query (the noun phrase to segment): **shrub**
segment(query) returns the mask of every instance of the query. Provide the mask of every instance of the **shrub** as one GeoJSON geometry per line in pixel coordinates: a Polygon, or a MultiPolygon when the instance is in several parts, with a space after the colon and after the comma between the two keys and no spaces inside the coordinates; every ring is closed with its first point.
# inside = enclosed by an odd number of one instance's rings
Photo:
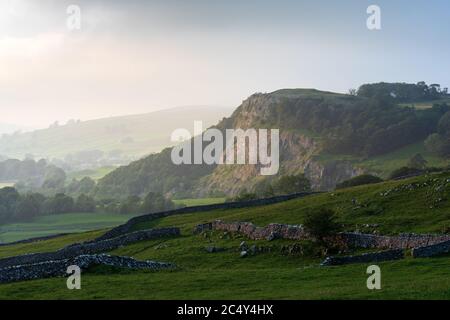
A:
{"type": "Polygon", "coordinates": [[[425,171],[416,168],[404,167],[397,169],[392,172],[389,177],[389,179],[395,179],[409,176],[414,175],[418,175],[424,172],[425,171]]]}
{"type": "Polygon", "coordinates": [[[336,216],[334,211],[329,209],[321,209],[319,210],[308,213],[306,217],[304,222],[304,226],[306,230],[310,235],[318,240],[323,243],[325,238],[330,237],[337,234],[340,230],[340,225],[336,221],[336,216]]]}
{"type": "Polygon", "coordinates": [[[367,174],[365,175],[361,175],[345,181],[341,183],[336,186],[336,189],[341,189],[346,188],[363,185],[378,183],[382,182],[384,181],[380,178],[372,175],[367,174]]]}
{"type": "Polygon", "coordinates": [[[282,176],[280,179],[273,183],[272,187],[275,194],[291,194],[305,192],[309,192],[311,189],[310,181],[302,174],[297,175],[292,175],[282,176]]]}

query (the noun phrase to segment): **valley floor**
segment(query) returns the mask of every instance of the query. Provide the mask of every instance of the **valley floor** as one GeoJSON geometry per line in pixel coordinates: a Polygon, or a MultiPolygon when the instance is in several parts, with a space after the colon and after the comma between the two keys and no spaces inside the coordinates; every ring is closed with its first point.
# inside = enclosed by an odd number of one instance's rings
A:
{"type": "MultiPolygon", "coordinates": [[[[450,255],[424,259],[414,259],[408,256],[402,260],[380,263],[382,289],[373,291],[366,287],[368,263],[333,267],[318,266],[324,258],[313,255],[286,255],[281,252],[283,247],[295,243],[287,240],[261,241],[251,241],[239,235],[232,235],[214,231],[209,233],[196,235],[192,233],[195,225],[219,219],[226,221],[249,221],[261,226],[271,223],[302,224],[308,210],[322,207],[331,208],[337,212],[338,218],[346,230],[392,234],[406,232],[429,233],[447,233],[450,221],[450,173],[439,174],[348,189],[330,193],[316,195],[267,206],[176,215],[136,225],[135,230],[173,226],[180,227],[182,236],[141,242],[114,250],[109,254],[133,257],[140,260],[152,260],[175,263],[178,268],[172,271],[153,272],[116,270],[104,267],[95,267],[82,274],[82,290],[67,290],[65,278],[46,279],[0,285],[0,299],[450,299],[450,255]],[[241,259],[239,246],[241,242],[271,249],[241,259]],[[210,253],[205,249],[210,246],[222,248],[220,252],[210,253]]],[[[0,258],[27,253],[52,251],[72,243],[94,239],[105,231],[80,233],[40,242],[0,247],[0,258]]]]}
{"type": "MultiPolygon", "coordinates": [[[[282,256],[279,252],[262,254],[241,259],[236,249],[242,239],[236,239],[229,241],[214,241],[218,245],[224,245],[228,250],[218,253],[206,253],[205,246],[209,242],[194,236],[186,236],[179,238],[144,242],[114,251],[113,254],[130,255],[139,259],[154,259],[160,261],[173,261],[179,266],[179,270],[156,272],[111,270],[107,268],[95,268],[82,275],[82,290],[67,290],[65,278],[56,278],[0,285],[0,299],[450,299],[450,256],[428,259],[406,259],[401,261],[380,263],[382,275],[382,290],[369,291],[366,286],[367,277],[366,270],[368,264],[359,264],[335,267],[320,267],[318,259],[309,260],[298,257],[282,256]]],[[[281,245],[275,242],[273,246],[281,245]]]]}

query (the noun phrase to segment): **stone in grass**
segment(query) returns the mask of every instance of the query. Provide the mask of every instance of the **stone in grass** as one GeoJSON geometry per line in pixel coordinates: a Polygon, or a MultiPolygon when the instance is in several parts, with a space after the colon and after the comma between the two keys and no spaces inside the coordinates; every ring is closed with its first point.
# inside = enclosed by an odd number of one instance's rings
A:
{"type": "Polygon", "coordinates": [[[275,232],[271,232],[266,238],[267,241],[272,241],[276,239],[277,239],[277,234],[275,232]]]}
{"type": "Polygon", "coordinates": [[[247,251],[243,251],[240,253],[240,257],[243,258],[248,256],[248,252],[247,251]]]}
{"type": "Polygon", "coordinates": [[[208,246],[207,248],[206,246],[206,251],[209,253],[215,253],[225,251],[223,250],[225,249],[214,246],[208,246]]]}
{"type": "Polygon", "coordinates": [[[242,251],[246,251],[248,247],[246,242],[244,241],[242,241],[239,247],[241,250],[242,251]]]}

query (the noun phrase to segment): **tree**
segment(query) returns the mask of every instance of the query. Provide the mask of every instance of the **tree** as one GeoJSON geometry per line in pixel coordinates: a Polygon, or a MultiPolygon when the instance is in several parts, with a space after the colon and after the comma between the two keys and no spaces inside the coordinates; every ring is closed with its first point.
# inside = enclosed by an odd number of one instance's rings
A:
{"type": "Polygon", "coordinates": [[[64,171],[64,170],[54,166],[49,166],[46,173],[43,185],[42,186],[43,188],[61,190],[64,186],[64,184],[66,179],[66,175],[64,171]]]}
{"type": "Polygon", "coordinates": [[[409,160],[409,161],[407,166],[411,168],[420,169],[425,169],[428,162],[426,161],[420,153],[416,154],[409,160]]]}
{"type": "Polygon", "coordinates": [[[246,188],[245,188],[241,190],[237,196],[232,199],[232,201],[239,202],[244,201],[248,201],[258,199],[258,195],[257,194],[248,192],[246,188]]]}
{"type": "Polygon", "coordinates": [[[348,94],[352,96],[356,96],[357,94],[357,90],[353,88],[352,88],[348,90],[348,94]]]}
{"type": "Polygon", "coordinates": [[[345,181],[337,185],[336,188],[337,189],[349,188],[350,187],[364,185],[378,183],[384,181],[380,178],[372,175],[367,174],[365,175],[361,175],[345,181]]]}
{"type": "Polygon", "coordinates": [[[439,121],[438,126],[438,133],[444,136],[450,136],[450,111],[443,115],[439,121]]]}
{"type": "Polygon", "coordinates": [[[423,171],[419,169],[407,167],[402,167],[400,168],[395,170],[390,174],[389,179],[395,179],[407,177],[421,174],[423,171]]]}
{"type": "Polygon", "coordinates": [[[427,150],[428,151],[443,157],[447,157],[450,156],[450,139],[443,136],[437,133],[434,133],[429,136],[425,141],[425,146],[427,150]]]}
{"type": "Polygon", "coordinates": [[[38,216],[42,213],[42,209],[45,199],[46,198],[39,194],[31,194],[31,193],[20,197],[15,213],[15,219],[22,221],[29,221],[38,216]]]}
{"type": "Polygon", "coordinates": [[[75,203],[75,209],[77,212],[90,213],[95,212],[96,208],[96,203],[94,199],[84,194],[81,194],[77,199],[75,203]]]}
{"type": "Polygon", "coordinates": [[[276,194],[292,194],[296,193],[307,192],[311,190],[311,186],[309,180],[302,174],[298,174],[300,175],[283,176],[277,181],[273,185],[273,189],[276,194]]]}
{"type": "Polygon", "coordinates": [[[20,196],[16,189],[11,187],[8,187],[0,189],[0,221],[1,223],[9,221],[13,216],[17,206],[20,196]]]}
{"type": "Polygon", "coordinates": [[[53,214],[57,214],[70,213],[74,211],[74,201],[71,197],[66,195],[62,193],[57,193],[54,197],[47,199],[44,206],[47,213],[53,214]]]}
{"type": "Polygon", "coordinates": [[[149,192],[145,197],[144,199],[141,207],[141,211],[146,213],[150,213],[169,210],[174,208],[175,206],[173,202],[169,199],[166,199],[162,194],[151,192],[149,192]]]}
{"type": "Polygon", "coordinates": [[[120,214],[135,214],[140,213],[141,205],[141,199],[137,196],[129,196],[120,206],[119,210],[120,214]]]}
{"type": "Polygon", "coordinates": [[[324,208],[317,211],[309,212],[306,217],[304,223],[305,230],[313,237],[320,242],[324,242],[324,238],[332,236],[338,233],[340,229],[340,225],[336,221],[336,217],[335,212],[329,209],[324,209],[324,208]]]}

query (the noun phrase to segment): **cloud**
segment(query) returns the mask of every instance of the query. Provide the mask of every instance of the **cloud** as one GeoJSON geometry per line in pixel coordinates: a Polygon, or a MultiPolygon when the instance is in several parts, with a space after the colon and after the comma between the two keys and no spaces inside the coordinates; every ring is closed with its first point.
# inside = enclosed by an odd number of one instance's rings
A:
{"type": "Polygon", "coordinates": [[[35,57],[39,55],[44,55],[59,49],[63,45],[65,36],[63,33],[45,33],[30,37],[15,37],[5,36],[0,39],[0,57],[35,57]]]}

